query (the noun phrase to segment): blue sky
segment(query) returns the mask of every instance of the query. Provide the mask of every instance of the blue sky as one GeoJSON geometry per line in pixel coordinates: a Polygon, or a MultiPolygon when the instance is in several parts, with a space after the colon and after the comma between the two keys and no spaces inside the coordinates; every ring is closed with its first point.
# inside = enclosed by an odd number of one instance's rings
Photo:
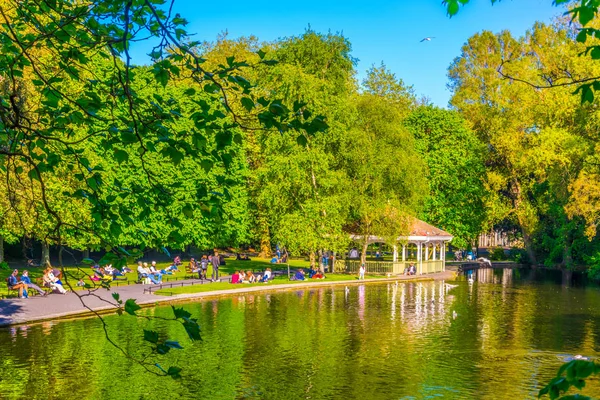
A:
{"type": "MultiPolygon", "coordinates": [[[[440,0],[406,0],[386,1],[382,0],[360,1],[352,0],[340,1],[306,0],[302,2],[263,0],[244,1],[232,0],[215,5],[197,0],[175,0],[174,11],[179,13],[189,21],[188,32],[195,34],[194,40],[214,40],[219,33],[228,31],[230,38],[253,35],[266,42],[285,37],[299,35],[309,26],[317,32],[341,32],[351,41],[353,48],[352,55],[360,60],[357,67],[359,80],[370,66],[384,62],[390,70],[414,88],[417,96],[426,95],[436,105],[446,107],[451,94],[446,88],[448,67],[454,58],[460,55],[460,48],[472,34],[485,29],[495,32],[507,29],[519,37],[537,21],[551,22],[552,17],[562,13],[562,9],[551,6],[551,0],[504,0],[492,6],[491,0],[473,0],[456,16],[451,19],[447,17],[440,0]],[[421,39],[428,36],[436,36],[431,42],[419,43],[421,39]]],[[[131,51],[135,62],[144,63],[148,49],[138,46],[131,51]]]]}

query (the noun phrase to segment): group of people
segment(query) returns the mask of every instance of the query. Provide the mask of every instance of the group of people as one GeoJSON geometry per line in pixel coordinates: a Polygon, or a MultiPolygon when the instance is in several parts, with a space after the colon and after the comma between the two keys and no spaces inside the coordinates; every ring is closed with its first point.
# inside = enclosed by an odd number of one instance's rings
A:
{"type": "Polygon", "coordinates": [[[176,262],[164,269],[160,270],[157,267],[156,261],[152,261],[150,267],[147,262],[138,261],[137,271],[138,275],[138,279],[145,284],[158,284],[162,283],[162,279],[163,275],[171,275],[178,270],[176,262]]]}
{"type": "MultiPolygon", "coordinates": [[[[121,279],[126,279],[124,274],[132,272],[127,266],[123,267],[122,270],[117,270],[119,269],[113,267],[112,264],[110,264],[104,267],[97,265],[91,267],[95,275],[90,276],[90,280],[95,281],[111,281],[116,280],[121,278],[118,277],[124,277],[121,279]]],[[[77,285],[80,286],[84,286],[83,280],[81,278],[77,285]]]]}
{"type": "MultiPolygon", "coordinates": [[[[29,289],[36,290],[41,296],[46,296],[48,293],[39,287],[37,284],[33,283],[29,275],[29,271],[25,270],[19,278],[19,270],[15,268],[7,280],[9,289],[18,291],[18,298],[29,298],[29,289]]],[[[62,273],[57,269],[48,268],[44,270],[44,274],[42,278],[43,285],[50,288],[53,292],[57,292],[63,294],[67,293],[60,278],[62,273]]]]}
{"type": "Polygon", "coordinates": [[[203,255],[201,259],[198,262],[195,258],[191,258],[189,265],[189,270],[193,273],[197,273],[199,279],[203,280],[208,279],[207,276],[208,264],[212,265],[212,275],[211,280],[215,281],[219,280],[219,266],[224,263],[217,251],[214,255],[203,255]]]}
{"type": "Polygon", "coordinates": [[[272,272],[271,268],[267,268],[263,274],[255,274],[251,271],[242,271],[244,270],[237,271],[232,275],[231,282],[232,284],[243,283],[258,283],[256,282],[268,283],[272,276],[272,272]]]}
{"type": "MultiPolygon", "coordinates": [[[[316,270],[311,267],[308,271],[308,278],[311,279],[325,279],[325,276],[322,271],[316,270]]],[[[306,280],[306,274],[304,270],[303,269],[299,269],[290,279],[290,280],[297,281],[302,281],[306,280]]]]}

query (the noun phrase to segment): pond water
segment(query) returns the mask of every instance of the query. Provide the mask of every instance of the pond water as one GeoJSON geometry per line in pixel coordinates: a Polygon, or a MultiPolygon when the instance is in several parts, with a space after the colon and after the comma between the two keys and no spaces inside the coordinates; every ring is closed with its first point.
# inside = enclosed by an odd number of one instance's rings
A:
{"type": "MultiPolygon", "coordinates": [[[[341,287],[238,296],[183,305],[201,322],[203,342],[190,343],[177,325],[158,321],[148,321],[128,316],[105,317],[111,337],[138,357],[143,354],[142,329],[155,329],[179,340],[185,348],[160,359],[162,366],[177,365],[184,368],[182,380],[155,377],[121,355],[105,339],[101,324],[96,318],[0,329],[0,399],[341,399],[518,399],[535,398],[539,389],[551,379],[564,361],[577,354],[595,358],[600,350],[600,289],[582,286],[558,273],[517,269],[475,271],[472,285],[464,277],[451,289],[446,281],[397,284],[375,284],[341,287]]],[[[583,393],[600,397],[600,381],[591,379],[583,393]]],[[[170,307],[143,310],[149,315],[170,316],[170,307]]]]}

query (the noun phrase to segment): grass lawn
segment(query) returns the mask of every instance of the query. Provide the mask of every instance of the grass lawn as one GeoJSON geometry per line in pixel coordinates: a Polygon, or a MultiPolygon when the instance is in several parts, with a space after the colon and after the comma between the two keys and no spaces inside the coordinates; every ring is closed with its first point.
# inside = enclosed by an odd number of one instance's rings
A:
{"type": "MultiPolygon", "coordinates": [[[[226,265],[220,266],[219,270],[220,276],[227,276],[241,269],[262,273],[268,266],[275,270],[287,270],[287,265],[283,264],[271,264],[269,259],[253,259],[249,261],[244,261],[225,258],[226,265]]],[[[85,288],[75,286],[79,278],[83,278],[85,283],[95,286],[99,286],[100,282],[89,279],[93,274],[92,269],[86,265],[80,265],[79,267],[73,266],[65,266],[64,269],[67,275],[69,283],[75,290],[80,290],[85,288]]],[[[128,267],[134,271],[125,275],[125,279],[121,278],[112,282],[112,285],[117,286],[129,284],[133,284],[137,279],[137,263],[128,265],[128,267]]],[[[163,276],[163,282],[167,283],[171,281],[180,280],[191,275],[185,272],[190,260],[184,260],[183,265],[179,267],[179,271],[172,274],[163,276]]],[[[19,277],[24,270],[29,270],[29,275],[34,283],[43,276],[44,268],[38,267],[19,268],[19,277]]],[[[6,289],[6,284],[5,279],[11,274],[13,269],[0,269],[0,288],[6,289]]],[[[300,260],[290,260],[290,268],[306,268],[310,265],[308,261],[300,260]]],[[[171,262],[157,262],[158,269],[163,269],[169,266],[171,262]]],[[[207,274],[209,278],[212,274],[212,265],[209,264],[207,274]]],[[[0,298],[7,293],[0,289],[0,298]]]]}
{"type": "MultiPolygon", "coordinates": [[[[321,282],[325,281],[329,282],[338,281],[355,281],[359,278],[355,275],[343,274],[336,273],[338,274],[328,274],[324,280],[308,279],[304,281],[292,281],[288,280],[287,275],[281,276],[277,276],[268,284],[263,283],[245,284],[233,284],[226,282],[219,282],[203,284],[187,285],[182,287],[164,288],[154,292],[152,292],[158,295],[164,295],[168,296],[182,294],[196,293],[220,290],[230,290],[248,287],[253,287],[260,286],[266,288],[271,285],[284,284],[298,284],[310,282],[321,282]]],[[[385,276],[377,275],[366,275],[365,279],[378,279],[385,278],[385,276]]]]}

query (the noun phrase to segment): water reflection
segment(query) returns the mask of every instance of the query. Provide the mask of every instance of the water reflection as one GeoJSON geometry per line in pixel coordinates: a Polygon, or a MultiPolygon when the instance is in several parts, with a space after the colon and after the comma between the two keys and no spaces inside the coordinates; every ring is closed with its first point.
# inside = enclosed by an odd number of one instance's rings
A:
{"type": "MultiPolygon", "coordinates": [[[[185,349],[164,359],[163,364],[184,366],[185,376],[181,382],[149,378],[137,365],[121,357],[107,344],[98,321],[93,319],[12,328],[0,331],[0,359],[4,373],[0,381],[0,399],[39,398],[123,399],[196,398],[226,399],[237,398],[275,399],[288,398],[349,398],[372,399],[437,397],[490,399],[503,398],[534,398],[541,384],[555,376],[557,367],[567,358],[578,354],[595,359],[600,348],[600,337],[595,334],[600,326],[600,293],[596,288],[562,287],[563,276],[545,276],[537,270],[472,270],[473,285],[468,283],[467,274],[458,282],[422,282],[374,284],[238,296],[184,305],[201,323],[204,342],[191,344],[177,326],[159,321],[148,322],[130,317],[106,317],[113,335],[125,347],[139,355],[145,347],[140,336],[141,328],[154,329],[185,344],[185,349]]],[[[145,311],[158,316],[168,316],[171,311],[167,306],[145,311]]],[[[600,395],[597,382],[591,381],[585,394],[600,395]]]]}

